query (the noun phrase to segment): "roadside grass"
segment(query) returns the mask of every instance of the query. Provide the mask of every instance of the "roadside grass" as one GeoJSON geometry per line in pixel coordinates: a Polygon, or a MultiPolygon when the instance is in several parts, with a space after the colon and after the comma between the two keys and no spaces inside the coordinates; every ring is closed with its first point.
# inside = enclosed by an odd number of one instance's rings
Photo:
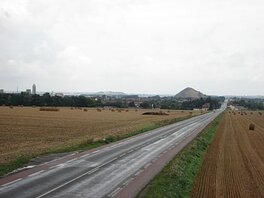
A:
{"type": "Polygon", "coordinates": [[[196,176],[198,172],[201,167],[204,157],[210,144],[214,138],[217,130],[221,122],[223,117],[223,112],[199,134],[197,138],[196,138],[179,153],[175,157],[150,183],[137,197],[152,198],[182,198],[182,197],[186,198],[191,196],[192,189],[196,176]]]}
{"type": "Polygon", "coordinates": [[[0,165],[0,177],[5,175],[13,171],[23,167],[27,164],[33,159],[37,157],[40,157],[51,154],[66,153],[68,152],[79,151],[79,152],[87,150],[101,146],[121,140],[127,138],[146,132],[157,128],[171,124],[194,117],[195,116],[189,115],[188,116],[170,119],[165,120],[156,122],[141,129],[130,133],[124,134],[126,135],[109,136],[104,139],[99,140],[89,139],[85,140],[83,143],[71,146],[62,147],[50,150],[50,151],[43,153],[40,155],[24,155],[19,157],[16,161],[6,164],[0,165]]]}

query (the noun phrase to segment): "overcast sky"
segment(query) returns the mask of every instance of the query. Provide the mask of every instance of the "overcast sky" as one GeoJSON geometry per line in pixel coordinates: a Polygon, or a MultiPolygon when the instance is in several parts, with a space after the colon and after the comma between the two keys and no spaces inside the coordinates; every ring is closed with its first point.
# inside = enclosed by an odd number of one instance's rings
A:
{"type": "Polygon", "coordinates": [[[206,94],[224,95],[228,94],[237,95],[264,95],[264,0],[131,0],[0,0],[0,89],[11,90],[31,88],[32,84],[36,82],[37,90],[46,91],[120,91],[131,93],[175,94],[185,87],[192,87],[206,94]]]}

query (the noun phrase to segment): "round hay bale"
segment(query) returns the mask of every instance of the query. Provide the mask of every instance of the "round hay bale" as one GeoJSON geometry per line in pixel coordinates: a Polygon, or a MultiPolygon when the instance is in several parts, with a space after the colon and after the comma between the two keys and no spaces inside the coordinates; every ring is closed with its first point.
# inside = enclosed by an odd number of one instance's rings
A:
{"type": "Polygon", "coordinates": [[[255,130],[255,125],[251,123],[249,126],[249,130],[255,130]]]}

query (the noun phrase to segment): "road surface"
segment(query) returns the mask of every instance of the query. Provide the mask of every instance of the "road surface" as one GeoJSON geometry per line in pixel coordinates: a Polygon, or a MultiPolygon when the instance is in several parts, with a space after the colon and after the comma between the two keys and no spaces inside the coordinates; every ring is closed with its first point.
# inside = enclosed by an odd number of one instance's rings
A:
{"type": "Polygon", "coordinates": [[[88,151],[80,153],[74,153],[52,161],[44,163],[9,176],[0,179],[0,197],[11,198],[38,197],[36,198],[47,197],[70,197],[87,197],[91,198],[110,197],[134,197],[162,168],[181,149],[187,144],[206,126],[222,112],[224,108],[218,110],[167,126],[159,128],[143,134],[124,140],[88,151]]]}

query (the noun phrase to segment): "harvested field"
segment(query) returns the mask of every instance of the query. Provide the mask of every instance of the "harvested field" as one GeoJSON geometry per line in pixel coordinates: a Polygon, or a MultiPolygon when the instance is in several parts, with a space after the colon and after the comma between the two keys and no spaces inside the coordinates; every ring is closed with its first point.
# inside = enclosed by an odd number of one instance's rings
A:
{"type": "Polygon", "coordinates": [[[191,197],[264,197],[264,137],[264,117],[257,113],[248,113],[242,116],[238,114],[234,115],[226,113],[224,119],[217,132],[216,137],[210,146],[207,153],[202,167],[196,180],[191,197]],[[249,126],[251,123],[255,125],[255,130],[249,130],[249,126]]]}
{"type": "Polygon", "coordinates": [[[166,123],[170,120],[177,118],[189,116],[189,111],[170,111],[168,116],[151,115],[145,116],[141,114],[147,110],[128,111],[126,112],[119,109],[115,111],[107,109],[101,109],[63,108],[59,108],[59,111],[40,111],[39,108],[25,107],[15,107],[11,109],[8,107],[0,107],[0,165],[7,164],[14,161],[22,156],[34,156],[58,149],[81,144],[86,142],[90,142],[94,140],[99,140],[111,136],[120,136],[143,129],[143,128],[150,127],[161,122],[166,123]]]}

